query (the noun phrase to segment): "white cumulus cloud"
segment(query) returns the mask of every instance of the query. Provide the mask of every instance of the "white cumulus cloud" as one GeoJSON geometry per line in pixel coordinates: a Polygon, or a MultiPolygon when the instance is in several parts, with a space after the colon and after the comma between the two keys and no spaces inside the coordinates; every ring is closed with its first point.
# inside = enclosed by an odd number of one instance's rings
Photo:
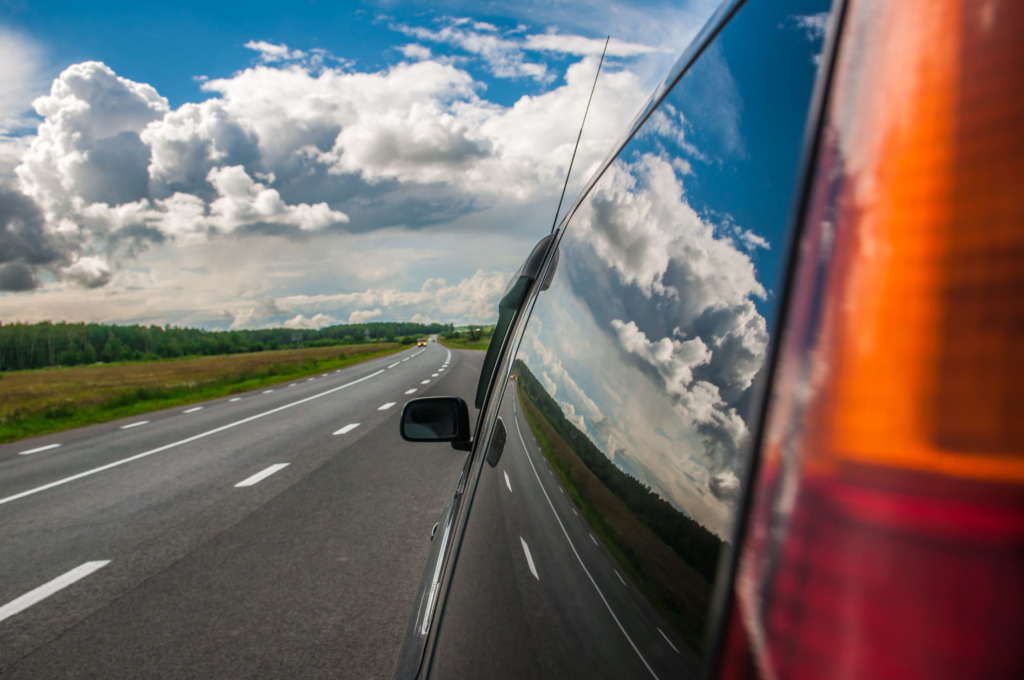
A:
{"type": "MultiPolygon", "coordinates": [[[[579,55],[600,55],[605,48],[605,40],[575,35],[566,35],[555,33],[528,35],[524,45],[527,49],[558,52],[579,55]]],[[[607,55],[625,57],[641,55],[661,51],[671,51],[641,44],[627,42],[617,39],[608,40],[607,55]]]]}
{"type": "Polygon", "coordinates": [[[711,352],[700,338],[694,338],[684,341],[674,338],[662,338],[657,341],[649,340],[633,321],[625,322],[615,319],[611,323],[617,334],[621,346],[628,352],[636,355],[654,367],[665,381],[666,388],[670,394],[679,395],[684,394],[693,381],[693,368],[710,362],[711,352]]]}
{"type": "Polygon", "coordinates": [[[66,279],[84,288],[96,288],[105,285],[111,278],[112,272],[103,259],[95,256],[84,256],[63,270],[66,279]]]}
{"type": "Polygon", "coordinates": [[[273,62],[302,59],[306,56],[306,53],[300,50],[290,50],[286,44],[275,44],[264,41],[248,41],[244,46],[249,49],[256,51],[260,54],[260,59],[265,62],[273,62]]]}
{"type": "MultiPolygon", "coordinates": [[[[404,61],[376,70],[360,70],[320,49],[255,39],[246,44],[259,58],[230,77],[198,79],[208,99],[173,107],[152,85],[123,77],[103,63],[91,61],[68,66],[34,102],[36,134],[15,138],[0,135],[0,173],[6,168],[15,186],[0,198],[0,222],[21,244],[1,261],[0,290],[43,292],[30,316],[62,318],[80,313],[71,291],[100,286],[124,304],[134,296],[118,273],[132,267],[154,271],[146,317],[219,324],[229,317],[234,327],[253,327],[323,314],[336,320],[380,308],[385,317],[481,322],[493,318],[496,300],[513,251],[526,254],[557,198],[598,61],[587,43],[559,33],[574,53],[591,55],[548,73],[549,48],[525,49],[525,29],[507,30],[485,22],[450,20],[427,31],[408,30],[419,42],[398,49],[404,61]],[[246,311],[244,300],[270,294],[281,299],[318,289],[330,293],[342,282],[367,302],[320,310],[297,308],[266,318],[246,311]],[[474,77],[468,60],[533,81],[530,92],[509,105],[487,100],[487,83],[474,77]],[[274,276],[261,278],[252,272],[255,253],[272,255],[274,276]],[[418,289],[424,279],[445,273],[453,283],[418,289]],[[492,250],[480,246],[498,233],[502,245],[492,250]],[[192,311],[182,310],[181,298],[196,301],[192,311]],[[415,236],[416,248],[395,248],[415,236]],[[379,233],[388,235],[370,242],[360,236],[379,233]],[[452,45],[468,58],[451,58],[452,45]],[[358,247],[377,249],[356,256],[358,247]]],[[[576,162],[573,184],[578,187],[615,141],[648,94],[636,75],[623,67],[605,67],[576,162]]],[[[10,83],[34,68],[26,55],[23,68],[11,61],[10,83]]],[[[125,306],[124,322],[138,318],[140,307],[125,306]]],[[[3,302],[3,311],[26,308],[12,297],[3,302]]]]}
{"type": "Polygon", "coordinates": [[[210,204],[211,222],[224,231],[231,231],[241,226],[262,223],[293,225],[304,231],[317,231],[335,223],[348,222],[348,218],[343,212],[331,210],[326,203],[287,205],[276,190],[254,181],[240,165],[211,169],[207,179],[215,188],[219,197],[210,204]]]}
{"type": "Polygon", "coordinates": [[[351,313],[348,318],[348,323],[353,324],[362,323],[382,316],[383,312],[380,308],[369,310],[358,310],[351,313]]]}
{"type": "Polygon", "coordinates": [[[312,318],[308,318],[300,313],[283,323],[283,327],[294,329],[317,329],[337,324],[337,320],[325,314],[315,314],[312,318]]]}

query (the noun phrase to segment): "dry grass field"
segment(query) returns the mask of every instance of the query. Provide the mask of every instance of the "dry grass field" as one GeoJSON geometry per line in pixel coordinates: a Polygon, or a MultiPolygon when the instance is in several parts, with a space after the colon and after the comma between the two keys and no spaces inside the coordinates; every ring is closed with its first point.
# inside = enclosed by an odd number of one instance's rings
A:
{"type": "Polygon", "coordinates": [[[7,441],[185,403],[203,400],[288,380],[297,376],[340,367],[401,349],[395,342],[302,349],[301,369],[294,349],[186,359],[84,366],[3,373],[0,379],[0,442],[7,441]]]}

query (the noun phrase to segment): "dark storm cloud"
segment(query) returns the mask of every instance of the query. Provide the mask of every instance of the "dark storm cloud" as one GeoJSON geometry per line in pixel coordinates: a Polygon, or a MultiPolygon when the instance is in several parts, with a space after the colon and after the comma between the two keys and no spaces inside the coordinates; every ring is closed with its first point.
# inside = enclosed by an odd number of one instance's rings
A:
{"type": "Polygon", "coordinates": [[[43,216],[35,203],[18,191],[0,186],[0,284],[0,290],[16,292],[34,289],[38,284],[35,270],[40,267],[63,264],[67,259],[61,250],[45,232],[43,216]]]}
{"type": "Polygon", "coordinates": [[[21,292],[31,290],[37,287],[38,283],[31,268],[24,264],[19,262],[0,265],[0,291],[15,292],[21,292]]]}
{"type": "Polygon", "coordinates": [[[143,143],[135,131],[123,131],[109,137],[97,141],[94,147],[88,149],[87,155],[88,161],[77,166],[72,174],[80,195],[87,203],[103,203],[114,205],[131,202],[148,197],[148,176],[147,167],[150,155],[149,147],[143,143]]]}
{"type": "Polygon", "coordinates": [[[330,173],[323,165],[314,165],[289,175],[276,172],[275,186],[288,204],[312,203],[328,196],[331,209],[342,210],[350,217],[349,222],[334,227],[349,233],[363,233],[390,227],[418,229],[454,221],[458,218],[487,208],[478,197],[443,183],[417,184],[404,184],[395,178],[368,183],[355,173],[330,173]]]}

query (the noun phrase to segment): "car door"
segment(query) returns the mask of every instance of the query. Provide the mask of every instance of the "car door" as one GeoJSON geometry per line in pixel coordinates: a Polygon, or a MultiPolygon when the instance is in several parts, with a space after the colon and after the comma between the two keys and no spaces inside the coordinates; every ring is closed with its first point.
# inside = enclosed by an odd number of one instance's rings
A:
{"type": "Polygon", "coordinates": [[[829,2],[753,2],[724,5],[683,56],[545,245],[543,264],[524,287],[487,371],[473,450],[444,531],[444,546],[436,549],[425,588],[397,673],[399,677],[580,678],[698,677],[714,634],[723,560],[733,539],[753,437],[760,423],[760,394],[778,319],[795,205],[801,194],[803,140],[817,119],[815,84],[820,74],[829,2]]]}

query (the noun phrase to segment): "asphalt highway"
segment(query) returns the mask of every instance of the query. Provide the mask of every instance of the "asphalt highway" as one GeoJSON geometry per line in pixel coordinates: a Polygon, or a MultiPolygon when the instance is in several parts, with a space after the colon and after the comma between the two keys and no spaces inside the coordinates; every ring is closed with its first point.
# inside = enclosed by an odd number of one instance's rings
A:
{"type": "Polygon", "coordinates": [[[398,417],[407,398],[454,393],[471,403],[483,353],[451,351],[433,343],[342,370],[244,394],[1,446],[0,458],[0,678],[109,678],[390,677],[427,554],[430,531],[449,499],[467,454],[442,445],[404,443],[398,435],[398,417]]]}

